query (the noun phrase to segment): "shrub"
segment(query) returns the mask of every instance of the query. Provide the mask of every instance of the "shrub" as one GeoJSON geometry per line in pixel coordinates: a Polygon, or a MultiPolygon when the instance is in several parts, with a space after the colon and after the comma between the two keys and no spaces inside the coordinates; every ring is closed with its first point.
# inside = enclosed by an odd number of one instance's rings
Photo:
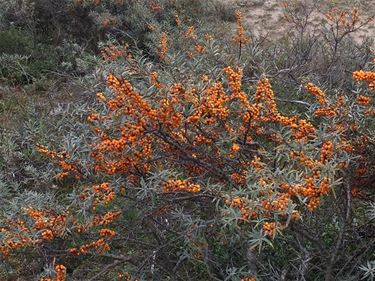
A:
{"type": "Polygon", "coordinates": [[[10,30],[2,31],[0,33],[0,53],[3,54],[12,54],[27,55],[33,43],[32,39],[26,34],[15,29],[8,29],[10,30]]]}
{"type": "MultiPolygon", "coordinates": [[[[340,76],[345,81],[338,83],[338,76],[332,76],[331,68],[337,65],[336,59],[331,60],[327,67],[325,59],[344,55],[346,46],[340,42],[337,48],[313,60],[306,58],[304,68],[295,67],[304,51],[293,52],[300,42],[293,39],[280,45],[255,38],[246,32],[240,13],[236,13],[237,29],[230,38],[219,40],[214,30],[194,25],[182,16],[171,13],[168,26],[152,22],[146,51],[138,50],[137,46],[111,43],[101,48],[105,59],[100,67],[106,81],[97,95],[98,102],[90,106],[90,112],[83,111],[93,131],[89,134],[79,118],[70,124],[73,128],[67,139],[66,149],[54,150],[38,144],[39,152],[49,157],[59,170],[54,179],[57,191],[8,193],[10,210],[2,210],[1,251],[8,264],[20,268],[27,266],[19,256],[33,256],[38,266],[57,260],[58,266],[47,265],[44,272],[36,269],[33,276],[82,280],[83,276],[95,279],[165,279],[232,280],[323,279],[328,280],[363,277],[372,268],[359,265],[373,259],[372,253],[367,251],[372,223],[370,212],[372,206],[364,198],[372,198],[375,158],[373,154],[374,86],[374,62],[363,58],[365,69],[356,72],[351,58],[340,62],[354,71],[340,76]],[[322,88],[311,82],[308,78],[323,79],[322,88]],[[283,96],[274,90],[271,84],[277,84],[283,96]],[[289,68],[283,68],[292,58],[296,60],[289,68]]],[[[316,43],[307,58],[316,53],[315,47],[330,46],[335,40],[316,43]]],[[[154,1],[150,10],[156,12],[163,7],[154,1]]],[[[302,36],[304,50],[310,35],[302,36]]],[[[364,47],[357,52],[368,53],[364,47]]]]}
{"type": "Polygon", "coordinates": [[[197,5],[196,1],[186,1],[178,2],[162,0],[158,1],[77,1],[70,0],[53,1],[39,0],[35,1],[0,1],[0,21],[4,30],[0,35],[0,53],[16,56],[11,58],[4,57],[1,71],[3,79],[13,84],[23,84],[37,81],[53,74],[72,75],[83,75],[77,63],[81,56],[89,56],[98,52],[98,42],[107,40],[107,37],[129,42],[135,40],[139,43],[141,48],[146,49],[153,39],[149,27],[155,25],[168,28],[174,25],[173,17],[179,13],[187,14],[186,19],[192,23],[203,21],[218,21],[216,14],[220,13],[222,18],[228,18],[231,10],[213,0],[197,5]],[[192,16],[197,8],[204,13],[200,17],[192,16]],[[77,55],[77,44],[81,47],[77,55]]]}

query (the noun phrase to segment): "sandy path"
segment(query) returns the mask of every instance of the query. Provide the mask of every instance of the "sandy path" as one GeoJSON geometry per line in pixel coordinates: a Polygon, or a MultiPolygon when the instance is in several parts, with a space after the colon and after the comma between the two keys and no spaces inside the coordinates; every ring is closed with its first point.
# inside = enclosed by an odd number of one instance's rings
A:
{"type": "MultiPolygon", "coordinates": [[[[287,33],[291,26],[284,18],[283,20],[284,11],[282,5],[283,2],[292,2],[291,0],[287,1],[275,0],[224,0],[228,5],[232,5],[241,11],[245,22],[254,35],[267,35],[271,38],[279,38],[287,33]]],[[[340,8],[358,7],[363,14],[364,19],[370,16],[375,16],[375,0],[323,0],[318,7],[314,9],[309,18],[312,28],[322,26],[322,19],[324,22],[324,13],[329,10],[330,5],[340,8]]],[[[372,22],[362,29],[350,35],[360,42],[367,36],[373,38],[375,37],[375,19],[372,22]]],[[[308,3],[317,2],[316,0],[303,0],[308,3]]]]}

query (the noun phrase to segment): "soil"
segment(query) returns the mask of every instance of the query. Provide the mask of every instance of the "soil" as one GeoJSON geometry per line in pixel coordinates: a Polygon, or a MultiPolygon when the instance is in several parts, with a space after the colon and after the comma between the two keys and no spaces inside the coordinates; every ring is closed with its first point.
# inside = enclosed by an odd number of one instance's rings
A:
{"type": "MultiPolygon", "coordinates": [[[[284,18],[284,12],[283,3],[292,3],[295,1],[265,0],[223,0],[229,5],[233,5],[235,9],[239,9],[242,13],[245,24],[255,36],[268,36],[268,38],[279,38],[285,35],[291,26],[284,18]]],[[[301,0],[308,5],[315,4],[315,5],[309,17],[310,26],[310,30],[318,31],[315,27],[322,26],[325,22],[325,14],[330,8],[334,7],[345,10],[349,10],[353,7],[358,7],[361,15],[364,19],[375,16],[375,0],[305,0],[301,0]]],[[[372,21],[362,28],[355,32],[350,34],[359,43],[367,37],[370,38],[375,38],[375,18],[372,21]]],[[[294,2],[302,2],[300,0],[294,2]]]]}

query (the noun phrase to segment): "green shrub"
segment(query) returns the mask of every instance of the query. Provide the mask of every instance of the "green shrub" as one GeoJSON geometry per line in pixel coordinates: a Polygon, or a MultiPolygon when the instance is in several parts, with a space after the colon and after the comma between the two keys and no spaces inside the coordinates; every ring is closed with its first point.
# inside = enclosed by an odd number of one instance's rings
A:
{"type": "Polygon", "coordinates": [[[0,55],[4,54],[15,55],[15,54],[20,55],[29,55],[31,50],[34,43],[32,37],[26,33],[13,28],[5,31],[0,31],[0,55]]]}

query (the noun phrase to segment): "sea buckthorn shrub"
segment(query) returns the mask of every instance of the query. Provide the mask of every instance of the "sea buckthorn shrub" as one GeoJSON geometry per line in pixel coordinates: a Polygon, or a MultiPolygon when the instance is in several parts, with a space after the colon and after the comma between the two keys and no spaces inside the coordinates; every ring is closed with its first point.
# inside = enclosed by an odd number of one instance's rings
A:
{"type": "Polygon", "coordinates": [[[210,21],[218,21],[218,17],[229,21],[234,19],[233,11],[229,6],[217,1],[211,0],[204,2],[192,0],[175,1],[165,0],[142,1],[126,0],[64,0],[60,1],[32,0],[16,1],[1,0],[0,5],[0,24],[3,30],[12,27],[31,32],[35,35],[51,35],[55,44],[59,44],[64,40],[71,40],[82,43],[88,44],[94,49],[99,40],[104,40],[107,33],[115,34],[125,32],[141,41],[147,30],[144,23],[162,23],[168,25],[171,20],[170,14],[182,13],[195,22],[199,20],[210,21]]]}
{"type": "Polygon", "coordinates": [[[266,54],[273,59],[267,61],[276,64],[277,68],[263,63],[270,74],[275,75],[283,82],[280,90],[294,88],[301,83],[315,82],[330,88],[342,88],[348,91],[352,88],[351,73],[359,68],[366,68],[366,64],[373,55],[373,41],[370,35],[366,37],[365,28],[374,24],[374,16],[370,13],[365,14],[366,5],[364,4],[361,9],[352,4],[346,7],[326,1],[283,1],[283,18],[287,31],[280,42],[266,54]],[[359,40],[361,33],[365,35],[359,40]],[[352,48],[354,40],[356,48],[352,48]],[[290,61],[290,57],[296,58],[290,61]]]}
{"type": "MultiPolygon", "coordinates": [[[[77,158],[77,152],[72,152],[76,146],[82,146],[86,139],[79,143],[81,137],[79,133],[88,129],[86,123],[78,122],[87,109],[86,104],[64,105],[59,101],[55,100],[51,102],[43,101],[32,107],[27,99],[42,99],[37,93],[30,97],[17,96],[18,100],[12,95],[17,95],[14,90],[8,98],[6,93],[1,98],[2,114],[6,114],[8,110],[23,110],[17,121],[2,119],[8,121],[13,128],[6,123],[2,123],[0,130],[0,168],[1,172],[0,181],[1,198],[0,203],[0,226],[1,230],[10,222],[27,214],[26,223],[33,225],[25,208],[34,209],[40,211],[44,209],[50,213],[44,217],[53,220],[52,214],[57,214],[65,210],[64,204],[58,200],[57,191],[68,190],[68,183],[59,184],[53,176],[57,170],[53,162],[47,161],[35,148],[38,143],[50,143],[49,147],[53,147],[60,150],[64,149],[70,152],[70,157],[77,158]]],[[[43,270],[43,266],[54,268],[52,260],[47,262],[42,258],[50,255],[48,251],[43,253],[33,250],[29,251],[25,260],[10,256],[5,265],[3,255],[1,259],[0,280],[8,280],[14,278],[24,278],[30,280],[36,279],[43,270]]],[[[47,239],[51,229],[47,228],[37,228],[31,232],[18,233],[25,239],[28,235],[33,236],[37,231],[47,239]]],[[[2,242],[5,237],[3,231],[0,235],[2,242]]],[[[30,238],[23,242],[31,243],[30,238]]],[[[58,94],[53,97],[62,99],[58,94]]],[[[79,157],[82,162],[83,157],[80,153],[79,157]]],[[[62,220],[57,218],[56,223],[62,220]]]]}
{"type": "Polygon", "coordinates": [[[60,76],[83,76],[92,72],[92,67],[84,62],[93,60],[93,56],[98,53],[98,43],[106,40],[108,36],[130,42],[136,40],[142,48],[146,49],[152,39],[149,34],[153,26],[175,26],[173,17],[179,13],[188,15],[184,18],[194,23],[219,21],[218,14],[225,20],[230,20],[229,15],[233,15],[232,10],[222,3],[212,0],[203,2],[190,0],[180,1],[159,0],[155,1],[138,1],[126,0],[122,1],[70,0],[37,0],[11,1],[0,1],[0,16],[1,38],[0,49],[7,49],[0,56],[1,65],[0,70],[0,79],[10,84],[28,84],[37,82],[45,78],[60,76]],[[24,37],[22,41],[14,37],[19,34],[24,37]],[[22,48],[23,42],[27,39],[27,48],[22,48]]]}
{"type": "MultiPolygon", "coordinates": [[[[88,106],[77,122],[65,140],[83,138],[64,148],[51,149],[47,138],[34,148],[57,168],[53,177],[54,191],[46,190],[35,196],[15,190],[9,196],[9,211],[1,208],[0,250],[3,270],[26,267],[25,257],[37,264],[27,278],[39,280],[138,280],[161,279],[233,280],[326,279],[362,278],[359,266],[373,257],[372,220],[369,214],[373,199],[374,171],[374,62],[365,58],[364,69],[354,68],[345,84],[329,83],[327,76],[323,82],[306,81],[304,69],[289,74],[296,77],[284,82],[284,71],[278,77],[278,66],[266,56],[275,49],[275,42],[264,42],[247,31],[241,13],[235,13],[237,26],[226,39],[218,38],[216,34],[185,20],[183,15],[174,14],[169,18],[174,27],[150,26],[150,43],[144,51],[133,44],[111,43],[102,45],[104,83],[96,94],[97,102],[88,106]]],[[[309,69],[314,80],[325,76],[311,65],[309,69]]],[[[154,3],[152,10],[159,11],[160,7],[154,3]]],[[[300,58],[289,53],[289,60],[300,58]]],[[[347,64],[354,67],[348,59],[347,64]]]]}

